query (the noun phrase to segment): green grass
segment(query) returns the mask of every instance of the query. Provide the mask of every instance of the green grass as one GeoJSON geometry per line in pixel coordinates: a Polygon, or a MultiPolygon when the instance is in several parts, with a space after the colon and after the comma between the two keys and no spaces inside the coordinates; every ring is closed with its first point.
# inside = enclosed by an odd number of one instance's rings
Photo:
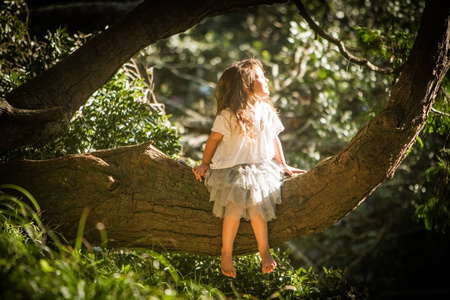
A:
{"type": "Polygon", "coordinates": [[[216,257],[205,257],[197,255],[161,253],[150,250],[137,249],[117,250],[100,247],[87,248],[82,245],[83,218],[80,222],[78,239],[72,245],[43,225],[39,218],[39,206],[32,196],[19,187],[8,185],[0,185],[0,299],[226,299],[367,299],[366,293],[355,290],[339,270],[327,269],[319,276],[310,269],[293,269],[288,260],[288,253],[273,252],[279,267],[270,274],[262,274],[259,255],[239,256],[234,259],[238,273],[237,279],[229,279],[220,273],[220,259],[216,257]],[[12,195],[18,192],[25,196],[25,200],[12,195]],[[25,204],[26,199],[33,203],[32,207],[25,204]]]}

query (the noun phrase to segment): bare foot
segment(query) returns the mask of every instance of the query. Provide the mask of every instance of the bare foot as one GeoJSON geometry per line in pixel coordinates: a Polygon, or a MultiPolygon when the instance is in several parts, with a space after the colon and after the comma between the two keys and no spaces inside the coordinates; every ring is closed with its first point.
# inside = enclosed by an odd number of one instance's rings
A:
{"type": "Polygon", "coordinates": [[[267,252],[260,252],[261,257],[262,261],[262,272],[266,274],[271,272],[275,269],[277,265],[269,251],[265,251],[267,252]]]}
{"type": "Polygon", "coordinates": [[[231,254],[222,253],[221,258],[221,270],[224,275],[235,278],[236,276],[236,271],[234,266],[233,259],[231,254]]]}

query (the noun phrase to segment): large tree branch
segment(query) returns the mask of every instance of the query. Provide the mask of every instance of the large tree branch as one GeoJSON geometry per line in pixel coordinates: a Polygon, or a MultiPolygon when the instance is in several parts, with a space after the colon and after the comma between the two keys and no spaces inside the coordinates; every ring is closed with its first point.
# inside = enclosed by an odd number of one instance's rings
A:
{"type": "Polygon", "coordinates": [[[118,22],[100,34],[93,38],[69,56],[39,76],[25,83],[5,97],[11,106],[26,109],[39,109],[49,107],[63,107],[64,115],[57,122],[28,125],[24,123],[11,124],[4,120],[0,120],[0,135],[5,140],[0,145],[0,153],[25,145],[44,145],[66,131],[69,120],[78,108],[97,90],[105,84],[117,71],[121,66],[143,48],[160,40],[184,31],[197,24],[205,18],[260,5],[287,2],[287,0],[236,0],[224,1],[206,0],[202,1],[190,0],[171,0],[159,1],[147,0],[142,3],[118,22]],[[23,132],[27,132],[28,137],[24,138],[23,132]]]}
{"type": "Polygon", "coordinates": [[[381,68],[371,63],[368,59],[364,58],[358,57],[349,52],[345,46],[344,42],[328,33],[324,30],[317,24],[314,21],[309,14],[301,1],[302,0],[293,0],[299,11],[299,13],[305,20],[313,31],[320,36],[331,43],[337,46],[339,50],[343,57],[352,62],[358,65],[363,66],[378,73],[387,74],[398,74],[401,70],[402,66],[395,68],[381,68]]]}
{"type": "MultiPolygon", "coordinates": [[[[74,237],[80,216],[85,207],[89,207],[91,212],[88,218],[86,236],[89,241],[101,242],[95,224],[102,223],[106,226],[110,246],[135,246],[150,247],[203,254],[218,254],[220,250],[220,220],[212,215],[208,194],[203,184],[195,180],[190,169],[170,159],[147,144],[143,145],[106,150],[84,155],[76,155],[45,161],[14,161],[0,165],[0,182],[11,183],[22,186],[34,195],[41,205],[44,219],[68,237],[74,237]]],[[[287,180],[282,188],[282,203],[278,208],[277,219],[269,223],[270,245],[275,246],[300,236],[322,231],[339,221],[360,204],[379,184],[392,177],[425,123],[440,84],[450,66],[450,1],[429,0],[426,5],[417,39],[403,70],[393,88],[388,106],[354,137],[345,148],[332,157],[321,162],[307,174],[287,180]]],[[[254,252],[257,248],[250,225],[244,221],[235,243],[235,254],[254,252]]]]}

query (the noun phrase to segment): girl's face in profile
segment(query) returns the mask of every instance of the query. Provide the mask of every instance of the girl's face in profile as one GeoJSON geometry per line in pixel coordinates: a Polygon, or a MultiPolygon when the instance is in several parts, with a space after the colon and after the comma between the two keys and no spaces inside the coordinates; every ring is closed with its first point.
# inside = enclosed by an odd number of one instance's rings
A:
{"type": "Polygon", "coordinates": [[[265,77],[263,70],[258,66],[256,66],[254,70],[255,74],[255,80],[253,86],[253,90],[254,94],[261,97],[268,96],[270,92],[269,91],[268,84],[269,80],[265,77]]]}

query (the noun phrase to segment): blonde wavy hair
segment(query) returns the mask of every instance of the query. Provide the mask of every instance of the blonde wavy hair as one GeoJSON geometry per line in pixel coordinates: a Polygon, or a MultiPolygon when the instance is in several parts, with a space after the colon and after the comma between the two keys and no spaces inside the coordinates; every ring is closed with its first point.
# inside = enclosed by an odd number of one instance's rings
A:
{"type": "Polygon", "coordinates": [[[236,63],[227,68],[222,74],[214,91],[214,95],[217,102],[217,116],[224,110],[228,108],[236,115],[237,121],[241,129],[241,134],[247,135],[251,138],[254,138],[257,134],[257,127],[255,121],[255,117],[251,105],[252,104],[259,100],[266,102],[275,110],[273,103],[268,96],[261,98],[254,94],[253,87],[255,80],[255,69],[258,65],[263,71],[263,66],[259,59],[251,58],[236,63]]]}

